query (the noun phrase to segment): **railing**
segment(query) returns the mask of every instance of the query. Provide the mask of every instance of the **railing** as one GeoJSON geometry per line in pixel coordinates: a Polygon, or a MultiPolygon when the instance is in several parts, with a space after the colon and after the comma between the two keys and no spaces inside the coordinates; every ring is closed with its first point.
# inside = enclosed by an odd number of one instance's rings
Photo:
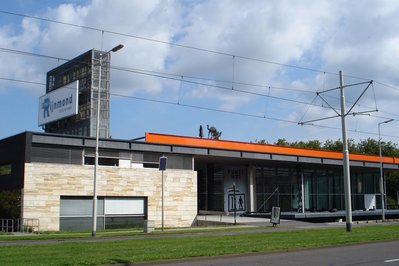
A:
{"type": "Polygon", "coordinates": [[[17,232],[34,233],[32,232],[38,233],[40,228],[39,219],[33,219],[25,218],[23,219],[0,219],[0,231],[10,233],[17,232]]]}
{"type": "Polygon", "coordinates": [[[20,228],[20,232],[33,233],[38,233],[39,231],[40,226],[39,219],[34,219],[24,218],[20,228]]]}
{"type": "Polygon", "coordinates": [[[14,232],[15,228],[14,221],[13,219],[0,219],[0,231],[3,232],[14,232]]]}

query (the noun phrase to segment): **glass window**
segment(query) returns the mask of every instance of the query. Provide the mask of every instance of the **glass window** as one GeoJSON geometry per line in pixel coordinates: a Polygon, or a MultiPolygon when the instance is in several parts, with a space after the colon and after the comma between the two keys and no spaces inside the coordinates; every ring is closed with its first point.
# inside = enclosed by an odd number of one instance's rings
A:
{"type": "Polygon", "coordinates": [[[364,192],[364,194],[374,194],[376,192],[375,189],[375,183],[373,174],[368,173],[364,173],[366,174],[363,174],[364,192]]]}
{"type": "MultiPolygon", "coordinates": [[[[143,222],[147,215],[147,200],[143,197],[99,197],[97,203],[97,229],[100,230],[112,228],[141,227],[143,226],[143,222]]],[[[90,230],[92,226],[92,211],[93,201],[91,197],[69,196],[61,196],[60,201],[60,230],[90,230]]]]}
{"type": "Polygon", "coordinates": [[[261,168],[257,168],[255,172],[256,180],[256,196],[258,211],[265,212],[270,212],[273,206],[279,206],[282,211],[292,211],[298,209],[298,198],[301,195],[298,193],[297,180],[298,176],[296,168],[268,167],[263,167],[261,168]]]}
{"type": "MultiPolygon", "coordinates": [[[[92,215],[92,209],[93,203],[92,198],[81,198],[77,197],[71,198],[65,198],[61,197],[60,208],[60,216],[88,216],[92,215]]],[[[103,199],[98,199],[97,202],[97,214],[99,215],[103,214],[103,199]]]]}
{"type": "MultiPolygon", "coordinates": [[[[104,166],[119,166],[119,159],[115,158],[109,158],[99,157],[98,160],[98,164],[104,166]]],[[[95,161],[95,157],[92,157],[86,156],[84,162],[85,165],[94,165],[95,161]]]]}
{"type": "Polygon", "coordinates": [[[329,208],[329,196],[328,192],[329,188],[329,182],[328,184],[329,179],[327,175],[322,174],[317,177],[317,211],[327,211],[329,208]]]}
{"type": "Polygon", "coordinates": [[[144,199],[142,198],[106,198],[105,201],[104,209],[104,213],[107,215],[144,215],[145,210],[144,207],[144,199]]]}

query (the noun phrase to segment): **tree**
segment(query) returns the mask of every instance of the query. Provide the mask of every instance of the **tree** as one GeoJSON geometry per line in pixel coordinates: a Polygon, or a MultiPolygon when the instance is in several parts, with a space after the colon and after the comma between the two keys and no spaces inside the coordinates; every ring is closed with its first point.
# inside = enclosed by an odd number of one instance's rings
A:
{"type": "Polygon", "coordinates": [[[382,152],[382,153],[384,156],[388,156],[399,157],[399,148],[398,150],[397,145],[389,141],[390,142],[381,142],[382,152]]]}
{"type": "Polygon", "coordinates": [[[290,144],[285,138],[281,138],[276,141],[278,142],[275,142],[275,145],[284,146],[290,146],[290,144]]]}
{"type": "Polygon", "coordinates": [[[307,142],[305,146],[305,148],[316,149],[320,150],[321,148],[322,150],[322,143],[318,140],[311,140],[307,142]]]}
{"type": "Polygon", "coordinates": [[[341,140],[339,139],[335,141],[329,139],[327,140],[326,140],[323,146],[324,151],[325,150],[334,151],[341,151],[342,153],[343,148],[343,144],[341,140]]]}
{"type": "Polygon", "coordinates": [[[21,206],[21,195],[20,190],[2,190],[4,191],[0,191],[0,218],[15,219],[20,218],[21,206]]]}
{"type": "Polygon", "coordinates": [[[265,139],[259,140],[258,141],[256,138],[255,143],[260,144],[268,144],[268,143],[265,139]]]}
{"type": "Polygon", "coordinates": [[[379,148],[378,141],[375,140],[370,138],[368,138],[365,140],[359,141],[361,142],[357,144],[357,151],[358,153],[374,155],[378,155],[379,153],[379,148]]]}

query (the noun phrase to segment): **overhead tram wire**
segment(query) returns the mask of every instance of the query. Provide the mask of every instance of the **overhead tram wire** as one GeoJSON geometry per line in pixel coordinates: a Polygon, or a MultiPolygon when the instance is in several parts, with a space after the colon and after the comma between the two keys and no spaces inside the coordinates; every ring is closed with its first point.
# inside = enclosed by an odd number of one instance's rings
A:
{"type": "MultiPolygon", "coordinates": [[[[282,66],[323,73],[324,75],[327,74],[337,75],[336,73],[323,71],[315,69],[309,68],[286,64],[274,62],[266,60],[248,57],[237,55],[206,49],[190,46],[148,38],[111,31],[106,30],[93,27],[85,26],[72,23],[63,22],[45,18],[34,16],[26,15],[8,11],[0,10],[0,13],[24,17],[38,20],[65,25],[69,26],[82,28],[101,32],[103,37],[104,32],[121,35],[124,36],[134,38],[171,45],[184,48],[198,50],[211,53],[224,55],[229,56],[245,59],[255,61],[278,65],[282,66]]],[[[238,82],[235,82],[233,79],[233,82],[229,81],[217,81],[220,82],[233,83],[233,89],[235,84],[239,84],[244,85],[264,88],[268,88],[268,86],[238,82]]],[[[32,53],[9,49],[4,48],[0,48],[0,50],[7,51],[13,51],[18,54],[30,55],[32,56],[37,55],[32,53]]],[[[42,56],[45,57],[60,60],[69,61],[66,59],[49,56],[42,56]]],[[[290,90],[286,88],[273,87],[269,86],[269,88],[282,89],[290,90]]],[[[354,78],[365,79],[353,76],[346,75],[346,77],[350,77],[354,78]]],[[[249,91],[238,90],[234,90],[240,92],[246,93],[249,91]]],[[[296,89],[290,89],[294,91],[299,91],[296,89]]],[[[301,90],[307,92],[313,92],[311,91],[301,90]]],[[[327,91],[338,89],[334,88],[327,91]]],[[[196,79],[203,79],[201,78],[193,78],[196,79]]],[[[260,96],[266,96],[264,95],[257,95],[260,96]]],[[[172,75],[171,73],[166,75],[172,75]]],[[[182,76],[180,73],[178,76],[182,76]]],[[[378,84],[386,85],[382,83],[378,84]]]]}
{"type": "MultiPolygon", "coordinates": [[[[178,81],[182,82],[181,76],[174,74],[159,72],[144,70],[134,69],[123,67],[110,66],[113,69],[138,74],[151,76],[154,77],[178,81]]],[[[246,94],[264,97],[270,98],[278,100],[292,102],[300,104],[316,106],[317,107],[324,107],[326,106],[314,104],[313,101],[310,103],[302,101],[294,100],[281,97],[273,96],[269,94],[265,94],[243,90],[238,89],[234,89],[233,91],[246,94]]],[[[1,48],[0,47],[0,51],[30,56],[34,56],[58,60],[68,61],[69,59],[52,56],[33,53],[12,49],[1,48]]],[[[282,88],[262,85],[245,83],[239,82],[235,82],[235,84],[265,88],[271,88],[285,90],[289,90],[302,92],[315,93],[309,90],[299,90],[286,88],[282,88]]],[[[196,85],[206,86],[225,90],[232,91],[231,88],[222,86],[190,80],[185,79],[183,82],[190,83],[196,85]]],[[[227,81],[207,79],[196,77],[187,77],[195,80],[201,80],[231,84],[231,81],[227,81]]],[[[366,82],[356,83],[355,85],[362,84],[366,82]]],[[[338,89],[336,88],[327,90],[329,91],[338,89]]]]}
{"type": "MultiPolygon", "coordinates": [[[[169,77],[157,74],[152,74],[145,72],[123,68],[113,67],[113,69],[117,69],[132,73],[147,75],[152,77],[156,77],[166,79],[187,83],[215,88],[224,90],[232,92],[237,92],[245,94],[257,96],[266,97],[278,100],[286,101],[301,104],[307,105],[312,104],[307,102],[290,99],[276,96],[272,96],[265,94],[247,91],[245,90],[241,90],[236,88],[232,89],[231,87],[227,87],[218,85],[216,85],[200,82],[188,80],[187,79],[183,80],[181,78],[175,77],[169,77]]],[[[322,107],[323,106],[315,105],[318,107],[322,107]]]]}
{"type": "MultiPolygon", "coordinates": [[[[278,100],[292,102],[300,104],[302,104],[310,106],[322,107],[327,108],[326,106],[315,104],[313,99],[312,103],[309,103],[295,100],[267,95],[248,92],[247,91],[235,90],[235,91],[243,93],[247,93],[278,100]]],[[[158,77],[167,79],[171,79],[176,81],[185,82],[197,85],[201,85],[210,87],[214,87],[225,90],[231,91],[232,90],[228,87],[217,86],[209,84],[191,81],[184,80],[180,79],[161,76],[155,76],[158,77]]],[[[12,79],[4,78],[0,78],[2,80],[6,80],[10,81],[27,83],[46,86],[46,84],[42,83],[38,83],[29,81],[12,79]]],[[[386,112],[379,110],[379,112],[384,113],[398,117],[399,117],[399,115],[391,113],[386,112]]],[[[155,77],[154,76],[153,74],[143,73],[138,73],[148,75],[155,77]]],[[[380,118],[388,118],[386,117],[381,117],[373,115],[373,117],[380,118]]],[[[127,71],[129,70],[124,69],[123,71],[127,71]]],[[[120,70],[122,69],[116,68],[114,68],[120,70]]],[[[134,71],[135,74],[138,71],[134,71]]]]}
{"type": "MultiPolygon", "coordinates": [[[[232,88],[230,87],[194,81],[192,80],[200,80],[211,81],[216,83],[220,82],[221,83],[240,85],[260,88],[267,89],[287,90],[291,91],[309,93],[314,94],[315,92],[310,90],[306,90],[287,88],[264,85],[228,81],[209,79],[197,77],[183,76],[187,79],[182,80],[180,75],[168,73],[137,69],[122,67],[111,66],[112,69],[120,70],[137,74],[172,80],[199,85],[220,89],[227,90],[231,92],[237,92],[257,96],[270,98],[278,100],[292,102],[300,104],[309,105],[328,109],[328,107],[321,105],[315,104],[313,99],[311,103],[307,102],[301,101],[280,97],[275,96],[271,96],[270,93],[266,94],[244,90],[237,89],[237,87],[232,88]]],[[[364,82],[356,84],[349,86],[354,86],[366,83],[364,82]]],[[[326,96],[330,98],[339,99],[338,97],[326,96]]],[[[367,108],[371,108],[371,107],[363,105],[358,105],[367,108]]],[[[353,102],[347,101],[351,104],[353,102]]],[[[330,90],[335,90],[335,88],[330,90]]]]}
{"type": "Polygon", "coordinates": [[[239,55],[235,55],[231,53],[224,52],[187,45],[180,44],[172,42],[164,41],[135,35],[118,32],[109,30],[101,29],[96,27],[80,25],[72,23],[59,21],[51,19],[45,18],[13,12],[2,10],[0,10],[0,13],[27,18],[58,24],[74,27],[105,33],[138,39],[177,47],[194,50],[215,54],[221,55],[243,59],[251,61],[261,62],[269,64],[275,65],[292,68],[314,72],[321,73],[325,73],[333,75],[338,75],[337,73],[324,71],[316,69],[305,67],[288,64],[281,63],[268,60],[239,55]]]}
{"type": "MultiPolygon", "coordinates": [[[[177,80],[181,80],[173,77],[181,77],[182,75],[151,71],[147,70],[134,69],[123,67],[110,66],[112,70],[113,69],[133,73],[166,79],[177,80]]],[[[13,49],[1,48],[0,46],[0,51],[17,54],[23,55],[40,57],[45,58],[57,60],[67,61],[69,59],[52,56],[35,53],[27,52],[13,49]]],[[[234,84],[254,87],[265,88],[269,88],[281,90],[286,90],[297,91],[301,92],[314,93],[313,91],[307,90],[301,90],[286,88],[263,85],[246,83],[240,82],[233,82],[234,84]]],[[[273,98],[278,100],[289,101],[301,104],[309,104],[309,103],[293,100],[287,99],[285,98],[258,93],[238,89],[234,89],[233,91],[265,97],[273,98]]],[[[184,82],[199,85],[212,87],[231,91],[231,88],[226,87],[218,85],[214,85],[206,83],[191,81],[186,79],[184,82]]],[[[231,84],[231,81],[216,80],[189,76],[184,76],[190,79],[211,81],[217,83],[227,83],[231,84]]]]}
{"type": "Polygon", "coordinates": [[[17,54],[22,55],[30,56],[39,57],[50,59],[66,61],[69,61],[69,59],[62,58],[53,56],[39,54],[37,53],[28,52],[14,49],[11,49],[0,47],[0,52],[4,52],[17,54]]]}
{"type": "MultiPolygon", "coordinates": [[[[232,91],[252,95],[271,98],[278,100],[292,102],[300,104],[309,105],[318,107],[327,108],[325,106],[321,105],[314,104],[313,101],[311,103],[307,102],[289,99],[281,97],[273,96],[269,94],[265,94],[236,89],[233,90],[229,87],[227,87],[189,80],[187,78],[197,80],[202,80],[209,81],[217,83],[218,82],[222,83],[231,84],[231,81],[228,81],[209,79],[198,77],[186,76],[184,82],[193,84],[198,85],[212,87],[225,90],[232,91]]],[[[181,75],[161,72],[145,70],[136,69],[123,67],[111,66],[112,69],[138,74],[151,76],[154,77],[172,80],[181,81],[181,75]]],[[[0,51],[28,56],[33,56],[51,59],[61,61],[69,61],[69,59],[59,57],[28,52],[19,50],[4,48],[0,47],[0,51]]],[[[270,88],[282,90],[287,90],[303,92],[310,93],[315,93],[310,90],[301,90],[288,88],[276,87],[264,85],[246,83],[238,82],[234,82],[234,84],[240,85],[257,87],[264,88],[270,88]]],[[[350,86],[353,86],[363,84],[368,82],[359,82],[350,86]]],[[[398,116],[398,115],[391,113],[386,112],[379,110],[380,112],[385,113],[391,115],[398,116]]],[[[335,90],[338,88],[334,88],[327,90],[330,91],[335,90]]],[[[86,64],[88,62],[81,62],[86,64]]]]}
{"type": "Polygon", "coordinates": [[[46,84],[45,83],[30,81],[15,79],[8,78],[4,78],[0,77],[0,80],[10,81],[15,82],[28,84],[35,85],[46,86],[46,84]]]}
{"type": "MultiPolygon", "coordinates": [[[[157,99],[153,99],[141,97],[125,95],[122,94],[110,93],[111,96],[129,99],[144,101],[170,105],[180,106],[190,108],[201,110],[210,111],[228,114],[254,118],[271,120],[273,121],[294,124],[298,124],[298,122],[289,120],[272,117],[260,115],[238,112],[224,110],[208,107],[187,104],[161,100],[157,99]]],[[[43,83],[35,82],[23,80],[13,79],[4,78],[0,77],[0,80],[4,80],[8,81],[24,83],[35,85],[45,86],[47,84],[43,83]]],[[[323,125],[311,124],[307,125],[325,129],[341,130],[342,128],[323,125]]],[[[348,129],[348,131],[368,135],[377,135],[373,132],[361,131],[348,129]]],[[[384,134],[385,137],[398,138],[399,140],[399,136],[393,136],[384,134]]]]}
{"type": "Polygon", "coordinates": [[[386,84],[378,81],[374,80],[374,83],[387,87],[394,90],[399,91],[399,88],[395,87],[391,85],[386,84]]]}
{"type": "MultiPolygon", "coordinates": [[[[157,99],[153,99],[141,97],[125,95],[121,94],[110,93],[111,96],[119,97],[124,98],[144,101],[164,104],[180,106],[193,108],[196,109],[212,111],[224,113],[237,115],[250,117],[257,118],[265,118],[264,116],[238,112],[223,110],[218,109],[214,108],[200,106],[181,103],[166,101],[157,99]]],[[[44,83],[33,82],[24,80],[11,79],[5,78],[0,77],[0,80],[12,81],[15,82],[26,83],[35,85],[46,86],[46,84],[44,83]]],[[[276,118],[267,117],[267,119],[272,120],[289,123],[295,124],[298,122],[276,118]]]]}
{"type": "MultiPolygon", "coordinates": [[[[237,57],[243,59],[260,62],[293,68],[310,71],[326,74],[337,75],[337,73],[324,71],[316,69],[281,63],[271,61],[257,58],[253,58],[239,55],[207,49],[164,41],[144,37],[140,36],[122,33],[98,28],[94,27],[86,26],[54,20],[45,18],[1,10],[0,9],[0,13],[2,13],[17,16],[39,20],[68,26],[81,28],[89,30],[101,32],[103,37],[104,32],[116,35],[139,39],[154,42],[160,43],[183,48],[196,50],[205,52],[233,57],[233,59],[237,57]]],[[[255,86],[260,87],[267,88],[267,86],[258,85],[241,83],[242,85],[255,86]]],[[[350,75],[344,75],[347,77],[366,80],[365,78],[358,77],[350,75]]],[[[256,93],[253,93],[254,95],[268,97],[273,97],[273,96],[256,93]]],[[[44,56],[46,57],[59,60],[63,60],[67,61],[67,59],[57,58],[58,57],[44,56]]],[[[30,55],[36,55],[28,52],[22,52],[19,54],[30,55]]],[[[391,86],[378,82],[380,84],[394,89],[398,89],[391,86]]],[[[235,90],[235,91],[252,94],[251,92],[240,90],[235,90]]],[[[214,85],[206,84],[202,84],[200,85],[215,87],[214,85]]],[[[287,99],[278,97],[274,99],[284,100],[288,100],[287,99]]],[[[219,88],[226,89],[222,86],[215,86],[219,88]]],[[[300,101],[296,103],[307,104],[309,103],[300,102],[300,101]]],[[[238,83],[233,81],[233,85],[238,83]]],[[[290,101],[296,101],[294,100],[288,99],[290,101]]]]}
{"type": "MultiPolygon", "coordinates": [[[[236,115],[253,118],[272,120],[272,121],[288,123],[297,125],[299,123],[296,121],[283,119],[271,117],[267,117],[263,115],[258,115],[246,113],[230,111],[213,108],[187,104],[161,100],[157,99],[152,99],[141,97],[124,95],[120,94],[111,93],[112,96],[132,99],[163,104],[181,106],[201,110],[210,111],[228,114],[236,115]]],[[[312,124],[307,125],[325,129],[341,130],[341,127],[333,127],[331,126],[312,124]]],[[[376,133],[372,132],[363,131],[348,129],[349,132],[359,133],[367,135],[376,135],[376,133]]],[[[399,139],[399,136],[384,135],[384,136],[399,139]]]]}
{"type": "MultiPolygon", "coordinates": [[[[292,102],[300,104],[308,105],[309,103],[301,101],[295,100],[259,93],[242,90],[235,88],[233,91],[231,88],[218,85],[214,85],[206,83],[199,82],[187,80],[182,81],[181,78],[173,77],[178,75],[164,74],[166,73],[158,74],[153,74],[149,71],[144,71],[122,67],[113,66],[112,69],[133,73],[155,77],[172,80],[181,81],[187,83],[198,85],[206,86],[215,88],[247,94],[256,96],[267,97],[279,100],[292,102]]],[[[14,49],[0,48],[0,51],[30,56],[34,56],[51,59],[58,60],[68,61],[68,59],[52,56],[45,55],[34,53],[26,52],[14,49]]],[[[255,86],[259,87],[262,85],[255,85],[245,84],[251,86],[255,86]]],[[[197,79],[201,80],[201,78],[192,78],[197,79]]],[[[207,79],[209,81],[216,81],[207,79]]],[[[224,81],[227,83],[229,81],[224,81]]]]}
{"type": "MultiPolygon", "coordinates": [[[[312,90],[307,90],[294,88],[280,87],[269,85],[256,84],[237,81],[226,80],[214,79],[207,78],[203,77],[198,77],[186,75],[183,75],[186,80],[201,80],[213,82],[218,83],[232,84],[237,85],[267,89],[283,90],[308,93],[314,94],[315,92],[312,90]]],[[[150,73],[168,76],[176,77],[180,79],[182,76],[182,74],[176,74],[157,71],[132,68],[121,67],[111,66],[111,69],[113,69],[133,72],[131,71],[136,71],[141,72],[138,74],[146,73],[150,73]]]]}
{"type": "MultiPolygon", "coordinates": [[[[59,24],[74,27],[95,31],[100,32],[103,34],[106,33],[148,41],[188,49],[206,52],[221,55],[243,59],[251,61],[261,62],[280,66],[292,68],[314,72],[332,75],[338,76],[338,73],[306,67],[276,62],[268,60],[240,55],[208,49],[187,45],[180,44],[172,42],[164,41],[146,37],[118,32],[109,30],[101,29],[96,27],[88,26],[81,25],[72,23],[59,21],[51,19],[35,16],[17,13],[4,10],[0,10],[0,13],[27,18],[59,24]]],[[[369,80],[368,78],[360,77],[352,75],[343,75],[346,77],[358,79],[363,80],[369,80]]],[[[379,84],[389,87],[390,86],[379,82],[379,84]]],[[[399,90],[399,89],[392,87],[393,88],[399,90]]]]}
{"type": "MultiPolygon", "coordinates": [[[[134,68],[111,66],[110,68],[112,69],[130,72],[146,75],[150,75],[157,77],[170,78],[167,76],[178,77],[184,76],[186,79],[201,80],[209,81],[217,83],[222,83],[231,84],[232,81],[212,79],[201,77],[188,76],[180,74],[167,73],[163,72],[147,70],[134,68]],[[157,75],[152,75],[152,73],[156,74],[157,75]]],[[[23,55],[40,57],[45,58],[52,59],[60,61],[64,61],[66,62],[70,60],[70,59],[35,53],[28,52],[19,50],[4,48],[0,47],[0,52],[4,52],[18,54],[23,55]]],[[[268,85],[254,84],[235,81],[233,83],[236,85],[238,85],[268,89],[284,90],[309,93],[314,93],[314,91],[310,90],[297,89],[291,88],[279,87],[268,85]]],[[[85,64],[88,62],[80,62],[85,64]]],[[[206,85],[213,86],[208,84],[206,85]]]]}
{"type": "MultiPolygon", "coordinates": [[[[265,94],[253,92],[237,89],[232,90],[230,87],[227,87],[194,81],[190,80],[186,80],[182,81],[181,78],[177,78],[178,75],[174,74],[165,73],[159,72],[154,72],[146,70],[142,70],[132,69],[124,67],[111,66],[112,69],[154,77],[172,80],[179,81],[192,84],[216,88],[226,90],[232,92],[236,92],[251,95],[270,98],[278,100],[291,102],[300,104],[309,105],[309,104],[318,107],[326,108],[325,107],[311,103],[275,96],[271,96],[270,94],[265,94]],[[153,73],[161,73],[159,74],[151,74],[153,73]]],[[[13,49],[1,48],[0,46],[0,51],[23,55],[34,56],[51,59],[58,60],[68,61],[68,59],[52,56],[35,53],[27,52],[13,49]]],[[[296,91],[296,89],[280,88],[269,86],[265,86],[238,82],[237,84],[244,84],[248,86],[253,86],[265,88],[285,89],[288,90],[296,91]]],[[[217,81],[209,79],[204,79],[208,81],[230,83],[231,85],[231,81],[217,81]]],[[[200,80],[203,78],[189,77],[192,79],[196,79],[200,80]]],[[[86,64],[88,62],[81,62],[86,64]]],[[[311,91],[304,91],[310,93],[311,91]]],[[[299,90],[303,92],[304,90],[299,90]]]]}
{"type": "MultiPolygon", "coordinates": [[[[338,76],[338,73],[311,68],[288,64],[281,63],[268,60],[239,55],[235,55],[230,53],[218,51],[197,47],[159,40],[130,34],[122,33],[114,31],[102,29],[96,27],[80,25],[72,23],[64,22],[46,18],[18,13],[4,10],[0,10],[0,13],[16,16],[33,19],[74,27],[76,27],[103,33],[107,33],[127,37],[168,45],[182,48],[196,50],[216,54],[239,58],[252,61],[260,62],[286,67],[320,73],[338,76]]],[[[369,78],[360,77],[347,74],[343,76],[346,77],[363,80],[369,80],[369,78]]],[[[389,85],[380,82],[374,81],[377,83],[384,86],[397,90],[399,89],[389,85]]]]}
{"type": "MultiPolygon", "coordinates": [[[[255,84],[236,81],[232,81],[213,79],[206,78],[202,77],[184,76],[187,82],[195,84],[197,81],[191,81],[188,79],[209,81],[217,83],[233,84],[232,88],[230,88],[218,85],[214,85],[205,83],[197,83],[197,85],[200,85],[235,91],[245,93],[251,94],[251,92],[243,90],[235,89],[236,87],[233,85],[239,85],[251,87],[255,87],[269,90],[267,95],[259,93],[254,93],[255,95],[260,96],[273,98],[281,100],[289,100],[289,99],[270,96],[270,89],[283,90],[307,93],[313,94],[316,92],[313,90],[308,90],[293,88],[279,87],[268,85],[255,84]]],[[[157,74],[159,78],[168,78],[161,75],[163,75],[175,77],[179,77],[179,81],[183,75],[177,74],[161,72],[157,71],[145,70],[134,68],[125,68],[115,67],[111,66],[112,69],[117,69],[144,75],[152,75],[146,73],[152,73],[157,74]]],[[[308,104],[313,105],[324,108],[326,106],[320,105],[316,105],[312,103],[308,103],[297,101],[297,103],[304,104],[308,104]]],[[[369,82],[360,82],[358,83],[352,84],[348,87],[364,84],[369,82]]],[[[329,96],[331,95],[326,95],[326,97],[335,99],[339,100],[339,97],[329,96]]],[[[359,105],[363,107],[370,108],[372,107],[363,105],[359,105]]],[[[335,90],[339,88],[334,88],[327,91],[335,90]]],[[[349,104],[354,102],[348,101],[349,104]]],[[[375,94],[374,99],[375,101],[375,94]]]]}

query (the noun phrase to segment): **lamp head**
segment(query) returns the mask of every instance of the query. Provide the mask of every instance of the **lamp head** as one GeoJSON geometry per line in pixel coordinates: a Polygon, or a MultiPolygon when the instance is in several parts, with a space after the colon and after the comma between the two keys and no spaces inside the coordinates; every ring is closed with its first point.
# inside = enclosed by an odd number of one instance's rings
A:
{"type": "Polygon", "coordinates": [[[121,44],[120,44],[111,49],[112,52],[115,52],[123,48],[125,46],[121,44]]]}

